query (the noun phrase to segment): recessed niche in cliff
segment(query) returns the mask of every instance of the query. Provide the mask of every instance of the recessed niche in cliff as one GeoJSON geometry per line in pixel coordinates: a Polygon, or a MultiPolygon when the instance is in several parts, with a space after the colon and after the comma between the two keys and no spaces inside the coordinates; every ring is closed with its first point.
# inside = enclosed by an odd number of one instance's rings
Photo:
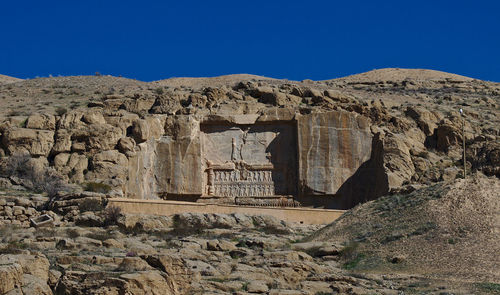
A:
{"type": "Polygon", "coordinates": [[[225,203],[243,205],[294,205],[342,209],[350,208],[360,202],[375,198],[387,192],[387,178],[384,172],[381,140],[373,137],[369,127],[368,119],[359,115],[342,111],[333,111],[325,113],[296,114],[284,120],[271,116],[248,115],[230,116],[210,116],[199,119],[193,116],[176,116],[168,134],[156,140],[139,144],[140,149],[129,162],[129,180],[129,189],[126,193],[142,198],[159,198],[175,200],[225,203]]]}
{"type": "Polygon", "coordinates": [[[297,151],[296,128],[295,124],[283,122],[282,123],[245,125],[201,124],[202,167],[203,175],[203,195],[208,196],[234,198],[249,198],[270,197],[280,195],[297,195],[297,151]]]}

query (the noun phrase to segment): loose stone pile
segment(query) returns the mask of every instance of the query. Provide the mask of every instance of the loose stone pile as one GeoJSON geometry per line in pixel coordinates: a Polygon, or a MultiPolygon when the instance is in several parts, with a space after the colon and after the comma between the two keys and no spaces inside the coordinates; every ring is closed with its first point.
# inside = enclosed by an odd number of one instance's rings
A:
{"type": "Polygon", "coordinates": [[[44,214],[43,207],[47,202],[48,198],[41,195],[14,195],[4,192],[0,192],[0,225],[15,225],[23,227],[30,227],[30,218],[34,218],[44,214]]]}

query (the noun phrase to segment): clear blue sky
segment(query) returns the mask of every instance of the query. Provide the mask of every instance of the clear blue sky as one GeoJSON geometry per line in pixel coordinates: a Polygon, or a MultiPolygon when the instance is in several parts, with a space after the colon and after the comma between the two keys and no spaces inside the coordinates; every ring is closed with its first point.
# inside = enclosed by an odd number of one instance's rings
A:
{"type": "Polygon", "coordinates": [[[403,1],[271,1],[215,1],[152,1],[102,0],[29,1],[0,1],[0,73],[21,78],[54,75],[76,75],[100,73],[133,78],[146,81],[183,76],[212,76],[235,73],[248,73],[295,80],[310,79],[328,79],[385,67],[424,68],[440,70],[492,81],[500,81],[500,1],[403,1]]]}

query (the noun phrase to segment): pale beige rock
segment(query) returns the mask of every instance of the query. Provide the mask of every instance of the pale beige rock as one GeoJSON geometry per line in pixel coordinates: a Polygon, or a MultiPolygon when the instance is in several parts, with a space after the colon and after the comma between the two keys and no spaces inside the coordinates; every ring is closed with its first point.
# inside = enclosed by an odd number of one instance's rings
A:
{"type": "Polygon", "coordinates": [[[415,168],[412,161],[409,147],[406,138],[401,135],[389,133],[384,137],[384,165],[387,171],[389,187],[392,188],[401,186],[406,181],[410,180],[412,176],[415,172],[415,168]]]}
{"type": "Polygon", "coordinates": [[[136,114],[132,114],[127,112],[123,110],[117,113],[119,114],[116,116],[109,116],[105,117],[106,122],[111,125],[117,127],[121,129],[123,134],[127,134],[127,129],[132,126],[135,121],[139,120],[139,116],[136,114]]]}
{"type": "Polygon", "coordinates": [[[83,114],[82,121],[88,124],[105,124],[106,122],[104,118],[101,110],[94,109],[90,109],[83,114]]]}
{"type": "Polygon", "coordinates": [[[80,111],[75,111],[77,110],[73,111],[70,111],[63,115],[62,116],[57,125],[58,129],[70,129],[68,130],[80,129],[85,128],[85,123],[81,120],[84,114],[80,111]]]}
{"type": "Polygon", "coordinates": [[[87,144],[87,148],[92,150],[101,151],[110,150],[115,148],[120,138],[124,136],[123,130],[118,127],[115,127],[109,124],[93,124],[88,127],[89,129],[89,136],[86,140],[87,144]]]}
{"type": "Polygon", "coordinates": [[[158,186],[158,191],[170,194],[189,194],[202,195],[201,156],[201,150],[199,134],[199,122],[192,117],[185,116],[179,118],[175,138],[169,137],[162,137],[159,141],[156,149],[158,156],[157,164],[158,186]]]}
{"type": "Polygon", "coordinates": [[[335,194],[345,181],[354,174],[361,165],[371,158],[372,137],[367,118],[350,113],[336,111],[332,112],[306,115],[298,117],[299,178],[299,182],[303,190],[316,194],[335,194]]]}
{"type": "Polygon", "coordinates": [[[269,289],[265,281],[251,281],[247,286],[247,291],[250,293],[267,293],[269,289]]]}
{"type": "Polygon", "coordinates": [[[407,108],[406,115],[410,117],[416,121],[418,125],[427,136],[432,135],[437,127],[438,122],[443,119],[442,115],[436,112],[432,112],[422,107],[412,106],[407,108]]]}
{"type": "MultiPolygon", "coordinates": [[[[23,271],[21,265],[17,263],[11,262],[9,265],[2,261],[2,264],[0,264],[0,294],[4,294],[16,288],[21,286],[22,280],[23,271]]],[[[1,259],[4,260],[6,259],[1,259]]]]}
{"type": "Polygon", "coordinates": [[[125,257],[116,270],[118,271],[125,272],[131,272],[142,271],[153,270],[153,267],[152,267],[145,261],[139,257],[125,257]]]}
{"type": "Polygon", "coordinates": [[[71,146],[71,151],[76,152],[85,152],[86,150],[86,144],[83,142],[73,142],[71,146]]]}
{"type": "Polygon", "coordinates": [[[155,101],[155,98],[140,98],[138,99],[125,99],[122,104],[122,107],[128,111],[133,113],[142,114],[140,113],[145,113],[150,110],[153,105],[155,101]]]}
{"type": "Polygon", "coordinates": [[[58,129],[55,134],[55,143],[53,147],[52,151],[56,153],[69,152],[71,151],[72,145],[71,139],[71,135],[69,131],[65,129],[58,129]]]}
{"type": "Polygon", "coordinates": [[[109,151],[104,151],[97,154],[93,157],[93,161],[94,163],[99,162],[107,162],[121,166],[126,166],[128,162],[128,161],[125,155],[116,150],[107,150],[109,151]]]}
{"type": "Polygon", "coordinates": [[[136,145],[136,143],[134,139],[130,137],[124,137],[120,139],[117,146],[119,151],[127,155],[133,153],[136,145]]]}
{"type": "Polygon", "coordinates": [[[34,129],[53,130],[55,129],[55,117],[51,115],[47,114],[38,114],[38,113],[29,116],[26,123],[26,128],[34,129]]]}
{"type": "Polygon", "coordinates": [[[138,272],[131,274],[124,274],[120,276],[120,279],[124,280],[127,282],[125,290],[131,294],[142,294],[161,295],[180,294],[175,289],[175,283],[168,277],[163,275],[158,271],[146,271],[142,272],[138,272]]]}
{"type": "Polygon", "coordinates": [[[206,246],[207,250],[214,251],[228,251],[235,250],[237,247],[232,243],[227,241],[221,240],[210,240],[206,242],[206,246]]]}
{"type": "Polygon", "coordinates": [[[163,120],[157,117],[149,117],[143,120],[138,120],[133,123],[132,132],[133,137],[137,143],[141,143],[146,141],[151,138],[157,139],[164,133],[163,128],[164,122],[162,123],[163,120]]]}
{"type": "Polygon", "coordinates": [[[66,167],[70,157],[70,154],[68,153],[59,153],[61,154],[57,154],[54,158],[54,166],[58,171],[62,171],[64,167],[66,167]]]}
{"type": "Polygon", "coordinates": [[[22,294],[26,295],[31,294],[36,295],[34,294],[41,295],[52,295],[53,293],[49,286],[48,287],[47,281],[39,277],[32,275],[28,274],[24,274],[23,277],[22,286],[21,291],[22,289],[22,294]]]}
{"type": "Polygon", "coordinates": [[[47,157],[52,148],[54,141],[54,131],[40,130],[31,129],[23,128],[13,128],[6,131],[3,136],[3,143],[7,148],[10,154],[13,154],[25,151],[27,151],[33,156],[42,156],[47,157]]]}

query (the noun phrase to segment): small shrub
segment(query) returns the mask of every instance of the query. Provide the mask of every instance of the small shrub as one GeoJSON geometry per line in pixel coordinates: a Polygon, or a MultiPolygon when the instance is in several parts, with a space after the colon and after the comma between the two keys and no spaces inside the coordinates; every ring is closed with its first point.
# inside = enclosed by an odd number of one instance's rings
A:
{"type": "Polygon", "coordinates": [[[116,225],[119,217],[121,216],[121,208],[116,206],[110,206],[106,208],[104,212],[105,221],[105,225],[116,225]]]}
{"type": "Polygon", "coordinates": [[[154,92],[158,95],[160,95],[164,93],[164,92],[163,88],[159,87],[155,89],[154,92]]]}
{"type": "Polygon", "coordinates": [[[33,172],[33,168],[29,162],[31,158],[28,153],[17,153],[10,156],[7,160],[4,173],[8,176],[14,176],[22,178],[31,177],[33,172]]]}
{"type": "Polygon", "coordinates": [[[104,207],[101,200],[100,199],[90,198],[86,198],[80,203],[79,208],[80,212],[93,211],[91,212],[101,211],[105,208],[104,207]]]}
{"type": "Polygon", "coordinates": [[[56,114],[59,116],[61,116],[65,114],[66,112],[67,114],[67,109],[63,107],[57,107],[55,110],[56,114]]]}
{"type": "Polygon", "coordinates": [[[12,110],[10,111],[9,111],[8,115],[9,117],[22,115],[22,112],[17,110],[12,110]]]}
{"type": "Polygon", "coordinates": [[[496,283],[484,282],[480,282],[482,283],[476,283],[475,286],[479,289],[486,291],[487,291],[492,294],[500,294],[500,284],[496,283]]]}
{"type": "Polygon", "coordinates": [[[351,270],[357,267],[360,262],[365,256],[364,254],[358,254],[352,259],[351,259],[342,265],[342,268],[347,270],[351,270]]]}
{"type": "Polygon", "coordinates": [[[306,253],[311,256],[313,257],[317,257],[319,250],[322,247],[318,246],[314,246],[309,248],[308,247],[305,251],[305,253],[306,253]]]}
{"type": "Polygon", "coordinates": [[[80,236],[79,232],[76,229],[70,228],[66,230],[66,233],[68,237],[74,239],[80,236]]]}
{"type": "Polygon", "coordinates": [[[349,259],[351,259],[357,256],[358,253],[359,243],[355,242],[349,242],[344,248],[340,250],[339,255],[342,257],[349,259]]]}
{"type": "Polygon", "coordinates": [[[0,249],[0,254],[19,254],[23,252],[21,251],[27,248],[28,248],[28,244],[25,243],[20,241],[11,241],[4,247],[0,249]]]}
{"type": "Polygon", "coordinates": [[[85,184],[84,188],[86,191],[102,193],[106,194],[110,192],[111,191],[111,187],[109,185],[102,183],[93,182],[89,182],[85,184]]]}
{"type": "Polygon", "coordinates": [[[33,163],[29,154],[25,153],[16,153],[18,154],[11,155],[7,161],[3,174],[7,176],[15,176],[28,181],[24,184],[30,189],[39,192],[46,192],[50,198],[58,192],[63,191],[68,192],[73,190],[73,187],[69,185],[55,169],[51,167],[46,167],[41,169],[36,167],[33,163]]]}
{"type": "Polygon", "coordinates": [[[182,236],[199,235],[203,234],[206,229],[206,227],[200,222],[201,221],[196,219],[189,221],[191,222],[186,222],[181,219],[179,215],[174,215],[173,218],[173,228],[171,232],[174,235],[178,236],[182,236]]]}

